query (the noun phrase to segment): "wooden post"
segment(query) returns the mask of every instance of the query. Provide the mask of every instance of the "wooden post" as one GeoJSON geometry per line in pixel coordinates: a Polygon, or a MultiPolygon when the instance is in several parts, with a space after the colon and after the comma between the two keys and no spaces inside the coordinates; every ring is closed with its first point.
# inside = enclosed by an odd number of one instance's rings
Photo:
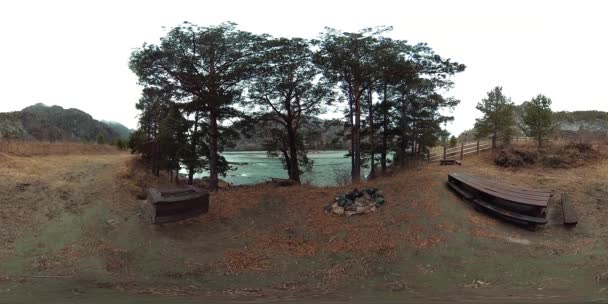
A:
{"type": "Polygon", "coordinates": [[[443,148],[443,159],[446,159],[446,145],[444,145],[443,148]]]}
{"type": "Polygon", "coordinates": [[[431,155],[430,153],[430,149],[427,149],[427,163],[430,163],[431,158],[430,160],[431,155]]]}
{"type": "Polygon", "coordinates": [[[477,143],[477,151],[476,149],[477,155],[479,154],[479,150],[480,142],[478,138],[477,143]]]}
{"type": "Polygon", "coordinates": [[[461,143],[461,147],[460,160],[463,160],[463,153],[464,147],[464,143],[461,143]]]}

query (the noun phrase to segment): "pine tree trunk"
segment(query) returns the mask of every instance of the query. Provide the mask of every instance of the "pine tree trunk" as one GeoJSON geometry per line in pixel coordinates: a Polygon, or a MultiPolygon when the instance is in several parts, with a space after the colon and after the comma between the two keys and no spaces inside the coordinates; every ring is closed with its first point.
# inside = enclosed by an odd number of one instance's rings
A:
{"type": "Polygon", "coordinates": [[[287,163],[290,168],[290,174],[289,178],[299,183],[300,181],[299,167],[298,163],[297,152],[297,138],[296,133],[291,126],[291,122],[287,122],[289,123],[288,130],[289,150],[290,156],[290,162],[287,163]]]}
{"type": "Polygon", "coordinates": [[[375,153],[374,130],[373,110],[372,95],[372,91],[368,90],[369,123],[370,132],[369,136],[370,144],[370,153],[371,155],[370,164],[371,167],[368,179],[374,179],[376,178],[375,167],[375,153]]]}
{"type": "Polygon", "coordinates": [[[210,110],[209,117],[210,137],[209,150],[210,172],[210,176],[209,185],[211,190],[218,190],[218,135],[217,114],[218,109],[213,105],[210,110]]]}
{"type": "Polygon", "coordinates": [[[401,127],[401,138],[399,156],[400,162],[400,166],[404,166],[405,162],[405,158],[407,146],[406,133],[406,124],[405,117],[406,115],[405,110],[405,106],[406,105],[402,104],[401,113],[401,123],[400,121],[401,127]]]}
{"type": "Polygon", "coordinates": [[[388,118],[388,111],[387,90],[386,85],[384,86],[383,97],[382,107],[383,111],[383,123],[382,140],[381,163],[381,167],[383,172],[386,171],[387,159],[387,140],[388,118]]]}
{"type": "Polygon", "coordinates": [[[351,176],[352,174],[352,169],[354,166],[354,122],[353,117],[354,119],[353,106],[353,100],[349,100],[349,121],[351,132],[350,136],[351,138],[350,142],[351,144],[351,176]]]}
{"type": "Polygon", "coordinates": [[[356,182],[360,181],[361,158],[360,143],[360,122],[361,110],[360,97],[359,90],[360,86],[357,84],[355,84],[354,89],[355,96],[354,105],[355,109],[354,116],[355,121],[352,134],[353,140],[353,153],[354,161],[351,173],[352,182],[356,182]]]}
{"type": "MultiPolygon", "coordinates": [[[[199,110],[195,111],[194,124],[194,129],[193,134],[191,139],[192,151],[192,155],[193,157],[197,157],[196,151],[198,135],[199,114],[199,110]]],[[[193,185],[193,178],[195,169],[192,164],[187,168],[189,169],[188,176],[188,185],[193,185]]]]}
{"type": "Polygon", "coordinates": [[[284,157],[286,162],[288,174],[288,178],[291,179],[292,177],[292,173],[291,160],[289,155],[290,155],[287,150],[283,149],[281,149],[282,154],[283,152],[283,157],[284,157]]]}

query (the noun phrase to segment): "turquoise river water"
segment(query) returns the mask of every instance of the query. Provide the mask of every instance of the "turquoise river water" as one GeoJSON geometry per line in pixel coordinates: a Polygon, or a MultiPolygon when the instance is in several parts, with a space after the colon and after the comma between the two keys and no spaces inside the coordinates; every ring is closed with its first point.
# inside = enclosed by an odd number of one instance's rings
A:
{"type": "MultiPolygon", "coordinates": [[[[232,184],[237,185],[258,183],[270,180],[272,178],[287,178],[287,172],[283,167],[279,159],[268,157],[265,151],[236,151],[234,152],[224,152],[223,155],[230,163],[239,163],[232,165],[236,170],[228,171],[226,177],[219,177],[232,184]]],[[[319,186],[327,186],[336,185],[339,177],[345,174],[349,177],[351,163],[350,158],[343,157],[348,151],[343,150],[339,151],[313,151],[309,152],[308,157],[314,161],[312,170],[303,174],[302,178],[302,182],[310,183],[319,186]]],[[[208,172],[204,172],[195,176],[197,177],[208,176],[208,172]]],[[[362,168],[362,174],[366,175],[370,169],[362,168]]]]}

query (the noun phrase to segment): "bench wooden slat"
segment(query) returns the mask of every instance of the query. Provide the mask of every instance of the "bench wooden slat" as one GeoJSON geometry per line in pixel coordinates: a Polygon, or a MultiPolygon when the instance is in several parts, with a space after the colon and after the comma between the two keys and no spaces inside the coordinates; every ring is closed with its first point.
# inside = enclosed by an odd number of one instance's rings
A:
{"type": "Polygon", "coordinates": [[[547,207],[548,197],[545,199],[540,198],[536,199],[521,197],[519,196],[506,194],[491,188],[487,186],[468,179],[456,176],[455,177],[451,172],[448,176],[455,179],[476,189],[477,190],[489,195],[509,201],[526,205],[530,205],[543,207],[547,207]]]}
{"type": "Polygon", "coordinates": [[[566,225],[576,225],[577,223],[577,215],[575,210],[573,206],[567,193],[563,193],[561,196],[562,206],[563,211],[564,223],[566,225]]]}
{"type": "Polygon", "coordinates": [[[526,193],[534,194],[536,195],[550,197],[552,192],[545,190],[533,189],[522,187],[501,183],[488,179],[483,179],[468,173],[464,172],[457,172],[453,174],[460,176],[462,175],[477,179],[485,183],[490,184],[499,188],[508,189],[514,190],[519,192],[526,193]]]}
{"type": "Polygon", "coordinates": [[[547,219],[539,217],[534,217],[517,213],[507,210],[501,208],[488,203],[480,199],[476,199],[472,201],[478,205],[492,212],[502,216],[533,224],[547,224],[547,219]]]}
{"type": "Polygon", "coordinates": [[[458,186],[453,182],[448,181],[448,185],[458,193],[460,194],[460,196],[468,200],[472,200],[474,197],[474,195],[458,186]]]}
{"type": "Polygon", "coordinates": [[[506,195],[519,197],[525,199],[544,201],[549,199],[548,195],[541,195],[526,193],[518,192],[514,190],[510,189],[505,189],[498,186],[497,184],[485,182],[477,178],[467,177],[459,177],[460,180],[466,183],[473,183],[477,185],[485,187],[494,191],[502,193],[506,195]]]}
{"type": "Polygon", "coordinates": [[[464,172],[457,172],[456,175],[474,178],[484,182],[501,188],[514,190],[519,192],[533,194],[541,196],[545,196],[547,197],[551,196],[551,192],[547,190],[533,189],[512,185],[505,183],[501,183],[495,180],[488,178],[481,178],[472,174],[464,172]]]}

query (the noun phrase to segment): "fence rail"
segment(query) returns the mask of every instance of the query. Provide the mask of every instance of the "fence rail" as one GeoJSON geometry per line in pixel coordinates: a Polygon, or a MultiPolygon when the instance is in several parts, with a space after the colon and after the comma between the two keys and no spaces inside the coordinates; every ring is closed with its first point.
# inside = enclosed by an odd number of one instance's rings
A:
{"type": "MultiPolygon", "coordinates": [[[[432,148],[428,156],[428,161],[433,162],[438,161],[442,159],[463,159],[464,155],[476,153],[476,154],[484,150],[491,149],[492,145],[492,140],[484,140],[465,144],[464,143],[459,146],[455,147],[447,148],[446,146],[440,147],[436,147],[432,148]]],[[[516,144],[529,142],[535,140],[531,137],[513,137],[512,142],[516,144]]]]}
{"type": "Polygon", "coordinates": [[[486,150],[491,148],[491,141],[479,141],[475,142],[466,144],[461,144],[460,147],[453,147],[451,148],[443,147],[443,151],[436,151],[429,154],[429,162],[433,162],[438,161],[442,159],[462,159],[466,155],[475,153],[479,153],[481,151],[486,150]]]}

